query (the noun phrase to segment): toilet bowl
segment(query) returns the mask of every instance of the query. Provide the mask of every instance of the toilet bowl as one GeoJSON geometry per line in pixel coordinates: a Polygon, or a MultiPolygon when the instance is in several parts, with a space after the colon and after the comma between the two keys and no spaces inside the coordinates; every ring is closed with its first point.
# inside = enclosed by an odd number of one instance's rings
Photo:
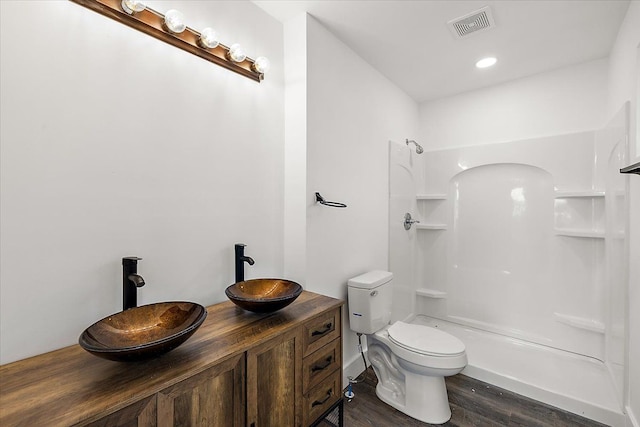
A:
{"type": "Polygon", "coordinates": [[[434,424],[446,423],[451,416],[444,377],[454,375],[462,371],[468,362],[464,343],[454,336],[432,327],[405,323],[400,321],[389,324],[391,313],[391,298],[392,272],[373,271],[349,280],[348,285],[350,322],[352,330],[366,335],[368,347],[368,358],[378,378],[376,393],[381,400],[402,412],[421,421],[434,424]]]}
{"type": "Polygon", "coordinates": [[[386,403],[408,415],[421,421],[434,424],[444,423],[450,419],[451,414],[444,377],[460,373],[467,364],[467,357],[463,343],[455,337],[436,329],[425,326],[397,322],[367,337],[369,359],[379,380],[376,389],[377,396],[386,403]],[[426,341],[431,338],[435,339],[431,342],[426,341]],[[396,334],[401,335],[400,340],[396,334]],[[403,336],[406,331],[407,337],[403,336]]]}

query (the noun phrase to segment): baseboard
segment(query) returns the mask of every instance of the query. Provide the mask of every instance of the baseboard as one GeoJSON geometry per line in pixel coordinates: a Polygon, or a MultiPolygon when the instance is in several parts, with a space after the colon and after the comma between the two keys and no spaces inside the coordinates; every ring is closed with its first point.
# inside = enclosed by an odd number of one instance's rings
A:
{"type": "Polygon", "coordinates": [[[626,427],[640,427],[640,424],[637,419],[632,410],[628,405],[625,409],[626,413],[626,418],[625,423],[626,427]]]}
{"type": "MultiPolygon", "coordinates": [[[[348,377],[354,378],[361,374],[365,369],[362,359],[361,355],[358,353],[352,360],[348,362],[343,364],[343,376],[342,380],[343,382],[343,389],[347,387],[349,383],[348,377]]],[[[369,363],[367,357],[367,365],[369,363]]],[[[365,352],[365,358],[366,356],[366,350],[365,352]]]]}

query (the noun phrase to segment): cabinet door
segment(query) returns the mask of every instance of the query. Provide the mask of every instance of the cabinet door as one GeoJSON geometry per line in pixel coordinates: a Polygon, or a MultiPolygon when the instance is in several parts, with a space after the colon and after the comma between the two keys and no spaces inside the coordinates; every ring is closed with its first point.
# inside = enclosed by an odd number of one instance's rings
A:
{"type": "Polygon", "coordinates": [[[114,413],[89,424],[84,425],[94,427],[156,427],[157,413],[156,397],[155,395],[130,405],[114,413]]]}
{"type": "Polygon", "coordinates": [[[281,335],[252,349],[247,352],[247,424],[251,427],[283,427],[300,426],[302,421],[301,406],[302,384],[301,367],[302,363],[301,332],[299,327],[292,331],[281,335]]]}
{"type": "Polygon", "coordinates": [[[245,379],[244,372],[245,360],[243,354],[212,367],[200,373],[158,393],[158,427],[228,427],[232,426],[239,427],[244,426],[245,416],[245,379]]]}

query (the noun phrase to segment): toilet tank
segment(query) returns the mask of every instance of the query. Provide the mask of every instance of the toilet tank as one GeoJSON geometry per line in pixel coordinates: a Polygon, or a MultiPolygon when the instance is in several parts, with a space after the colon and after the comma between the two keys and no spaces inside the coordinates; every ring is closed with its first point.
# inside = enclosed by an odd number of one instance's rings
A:
{"type": "Polygon", "coordinates": [[[391,318],[392,298],[392,281],[393,275],[391,272],[375,270],[353,278],[348,281],[348,300],[350,327],[353,331],[365,334],[371,334],[387,326],[391,318]]]}

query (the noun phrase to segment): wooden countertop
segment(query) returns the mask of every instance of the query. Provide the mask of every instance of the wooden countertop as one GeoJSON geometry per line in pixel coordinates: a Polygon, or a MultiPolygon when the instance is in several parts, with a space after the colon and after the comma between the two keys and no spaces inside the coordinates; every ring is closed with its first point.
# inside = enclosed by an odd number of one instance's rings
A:
{"type": "Polygon", "coordinates": [[[281,332],[296,326],[316,315],[342,305],[342,301],[310,292],[304,291],[290,306],[271,314],[256,314],[242,310],[229,301],[207,307],[208,315],[203,324],[190,339],[176,349],[158,358],[143,362],[115,362],[102,359],[88,353],[77,344],[41,355],[0,366],[0,426],[66,426],[93,421],[190,377],[217,363],[239,354],[271,338],[281,332]]]}

